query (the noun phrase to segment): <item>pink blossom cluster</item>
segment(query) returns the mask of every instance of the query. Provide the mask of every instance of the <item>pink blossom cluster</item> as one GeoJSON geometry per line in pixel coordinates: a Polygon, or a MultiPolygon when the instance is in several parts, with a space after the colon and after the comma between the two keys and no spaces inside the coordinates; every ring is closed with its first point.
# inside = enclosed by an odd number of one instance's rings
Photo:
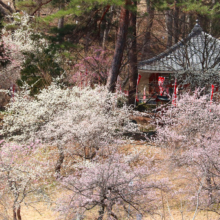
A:
{"type": "MultiPolygon", "coordinates": [[[[49,197],[47,196],[46,189],[49,182],[48,181],[53,177],[53,173],[51,171],[52,162],[48,160],[48,156],[43,151],[43,147],[38,144],[33,143],[27,146],[25,145],[19,145],[15,143],[6,143],[3,141],[1,141],[0,154],[0,196],[1,203],[5,208],[5,209],[9,208],[8,212],[9,211],[13,210],[14,219],[19,219],[17,215],[20,215],[21,206],[24,204],[28,206],[30,204],[32,207],[32,203],[38,201],[49,201],[49,197]]],[[[4,213],[4,210],[1,209],[0,214],[4,213]]]]}
{"type": "Polygon", "coordinates": [[[71,175],[61,180],[62,186],[65,190],[66,188],[65,195],[59,199],[57,209],[61,216],[62,220],[64,216],[70,220],[80,214],[81,216],[85,214],[96,207],[98,208],[98,219],[103,219],[104,214],[107,213],[108,219],[116,219],[121,218],[125,215],[131,215],[136,212],[142,213],[149,212],[153,213],[160,202],[156,194],[158,189],[165,189],[167,184],[165,179],[156,181],[152,180],[151,177],[156,170],[152,166],[152,158],[138,158],[138,161],[144,163],[144,165],[134,165],[131,161],[127,160],[124,155],[115,152],[107,157],[106,159],[100,158],[96,162],[92,162],[89,167],[82,167],[77,170],[77,174],[71,175]]]}
{"type": "Polygon", "coordinates": [[[199,91],[193,95],[187,94],[182,95],[177,102],[176,107],[171,106],[163,111],[157,121],[157,138],[155,141],[157,145],[166,149],[171,162],[169,166],[175,167],[175,169],[185,170],[186,173],[190,173],[191,179],[188,177],[189,180],[186,188],[180,190],[188,193],[188,201],[190,197],[194,201],[196,206],[200,208],[215,209],[215,205],[219,203],[220,185],[220,164],[219,160],[220,148],[220,104],[217,102],[210,103],[210,97],[205,95],[203,97],[199,91]]]}
{"type": "Polygon", "coordinates": [[[92,85],[96,84],[101,85],[106,84],[108,76],[108,74],[111,64],[111,55],[109,51],[101,49],[93,48],[93,52],[92,55],[84,58],[75,65],[73,66],[74,74],[69,81],[76,84],[80,87],[84,87],[88,85],[92,85]]]}

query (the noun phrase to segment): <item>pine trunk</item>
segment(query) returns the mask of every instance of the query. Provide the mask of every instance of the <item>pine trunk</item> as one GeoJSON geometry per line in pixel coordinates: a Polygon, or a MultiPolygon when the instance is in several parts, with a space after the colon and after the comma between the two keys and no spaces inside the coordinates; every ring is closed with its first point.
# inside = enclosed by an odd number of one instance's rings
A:
{"type": "Polygon", "coordinates": [[[108,82],[107,83],[108,89],[110,92],[114,92],[116,87],[116,84],[120,69],[123,55],[124,50],[126,42],[126,38],[128,29],[129,17],[129,12],[127,8],[126,10],[126,6],[131,5],[131,4],[130,0],[125,0],[125,7],[121,7],[121,11],[119,27],[117,39],[115,49],[114,55],[111,67],[109,74],[108,82]]]}
{"type": "Polygon", "coordinates": [[[136,29],[137,11],[137,3],[138,2],[134,1],[133,6],[133,10],[131,13],[130,22],[132,31],[131,40],[131,47],[129,57],[130,70],[129,77],[129,104],[134,104],[135,102],[135,98],[137,82],[138,75],[137,60],[137,43],[136,36],[137,38],[136,29]]]}
{"type": "Polygon", "coordinates": [[[154,7],[153,9],[152,4],[150,0],[146,0],[147,7],[147,11],[148,15],[147,22],[146,31],[144,40],[144,44],[143,44],[141,60],[142,60],[150,58],[151,54],[150,50],[151,38],[151,32],[153,23],[154,15],[154,7]]]}
{"type": "Polygon", "coordinates": [[[173,12],[172,10],[168,10],[166,14],[166,19],[167,33],[168,37],[167,38],[167,48],[171,47],[172,45],[173,28],[173,12]]]}
{"type": "MultiPolygon", "coordinates": [[[[179,40],[179,9],[178,5],[175,5],[174,14],[174,40],[176,44],[179,40]]],[[[178,4],[178,0],[176,0],[176,2],[174,3],[178,4]]]]}
{"type": "Polygon", "coordinates": [[[111,26],[113,17],[114,10],[114,6],[111,6],[110,11],[110,15],[106,22],[106,26],[104,31],[102,43],[102,48],[105,49],[105,43],[107,42],[109,33],[110,31],[111,26]]]}

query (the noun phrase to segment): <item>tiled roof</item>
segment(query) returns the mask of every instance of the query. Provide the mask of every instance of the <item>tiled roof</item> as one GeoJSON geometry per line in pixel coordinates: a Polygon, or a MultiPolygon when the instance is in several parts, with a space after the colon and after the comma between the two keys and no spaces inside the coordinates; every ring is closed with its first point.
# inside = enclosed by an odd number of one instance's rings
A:
{"type": "Polygon", "coordinates": [[[202,29],[198,23],[194,27],[192,31],[187,37],[157,56],[147,60],[139,62],[138,67],[139,70],[154,71],[152,72],[159,71],[163,71],[174,72],[182,70],[192,69],[196,70],[213,69],[220,70],[220,41],[208,34],[202,31],[202,29]]]}

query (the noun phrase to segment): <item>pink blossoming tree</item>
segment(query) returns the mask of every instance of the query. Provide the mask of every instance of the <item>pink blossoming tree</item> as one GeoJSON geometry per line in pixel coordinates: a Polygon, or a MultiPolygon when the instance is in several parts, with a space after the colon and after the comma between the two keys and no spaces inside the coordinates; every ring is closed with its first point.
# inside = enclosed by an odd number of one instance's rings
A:
{"type": "Polygon", "coordinates": [[[153,173],[158,171],[157,169],[152,167],[152,158],[143,158],[132,155],[128,157],[117,152],[114,152],[106,158],[96,158],[97,160],[81,167],[77,167],[75,175],[71,175],[61,180],[62,185],[66,190],[63,197],[59,198],[57,211],[59,211],[61,219],[74,219],[78,215],[82,216],[87,214],[93,210],[97,210],[96,219],[101,220],[106,216],[109,220],[122,218],[127,215],[134,219],[137,213],[143,215],[147,213],[153,215],[159,206],[161,201],[158,198],[156,193],[158,189],[165,189],[167,183],[165,180],[155,181],[152,177],[153,173]]]}
{"type": "Polygon", "coordinates": [[[70,78],[70,82],[71,82],[83,87],[87,85],[93,85],[95,84],[104,85],[106,84],[111,63],[111,52],[101,49],[94,49],[94,50],[91,56],[88,56],[82,59],[73,67],[74,73],[74,75],[70,78]]]}
{"type": "MultiPolygon", "coordinates": [[[[28,146],[23,146],[15,144],[1,143],[0,152],[0,198],[1,212],[1,217],[6,216],[6,211],[10,212],[13,211],[13,220],[21,220],[21,208],[22,204],[28,206],[32,207],[35,202],[44,201],[48,201],[49,197],[48,197],[45,189],[48,187],[49,180],[53,175],[51,172],[50,168],[52,164],[48,159],[48,155],[43,152],[43,148],[37,145],[32,144],[28,146]],[[8,207],[11,210],[7,210],[8,207]]],[[[10,217],[5,219],[11,219],[10,217]]]]}
{"type": "Polygon", "coordinates": [[[220,201],[219,199],[220,187],[220,164],[219,160],[220,146],[220,119],[220,103],[210,103],[210,96],[200,96],[198,90],[194,95],[186,94],[182,95],[177,102],[176,107],[171,106],[170,108],[161,112],[161,116],[157,121],[157,135],[156,144],[161,147],[165,148],[170,156],[171,166],[173,166],[177,169],[184,169],[189,174],[190,172],[191,176],[187,189],[183,192],[189,192],[191,196],[190,197],[195,203],[197,208],[206,209],[219,212],[216,210],[220,201]]]}

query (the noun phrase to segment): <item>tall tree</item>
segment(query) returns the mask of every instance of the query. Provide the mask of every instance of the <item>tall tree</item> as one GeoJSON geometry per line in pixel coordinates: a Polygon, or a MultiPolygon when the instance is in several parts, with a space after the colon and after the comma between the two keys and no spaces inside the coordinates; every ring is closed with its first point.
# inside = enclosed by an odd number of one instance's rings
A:
{"type": "Polygon", "coordinates": [[[104,10],[103,14],[101,18],[99,27],[100,31],[100,47],[101,45],[103,49],[105,49],[105,45],[108,39],[108,34],[109,36],[110,29],[112,25],[112,21],[115,9],[116,8],[112,5],[107,5],[104,10]]]}
{"type": "Polygon", "coordinates": [[[173,11],[172,9],[168,9],[166,13],[166,18],[167,34],[168,34],[167,41],[167,48],[171,47],[172,46],[173,34],[173,11]]]}
{"type": "Polygon", "coordinates": [[[135,100],[135,96],[137,83],[138,74],[137,61],[137,35],[136,30],[137,12],[137,1],[135,0],[133,0],[132,8],[131,12],[130,21],[131,31],[132,29],[131,38],[131,47],[129,57],[130,70],[129,75],[129,104],[134,104],[135,100]]]}
{"type": "Polygon", "coordinates": [[[174,8],[174,39],[175,43],[177,43],[179,39],[179,12],[180,14],[179,5],[178,7],[179,0],[175,0],[174,5],[175,3],[174,8]]]}
{"type": "Polygon", "coordinates": [[[108,89],[110,92],[114,92],[115,90],[116,84],[120,69],[123,55],[124,50],[126,42],[126,38],[128,29],[129,19],[129,12],[128,8],[131,4],[131,0],[125,0],[125,5],[123,6],[121,6],[121,11],[119,25],[118,33],[117,38],[114,55],[111,67],[109,74],[108,82],[107,83],[108,89]]]}
{"type": "Polygon", "coordinates": [[[148,16],[147,20],[146,31],[144,39],[144,43],[143,45],[141,54],[142,54],[141,58],[142,60],[147,58],[151,58],[148,56],[150,56],[150,52],[151,36],[151,32],[153,24],[154,14],[155,8],[154,10],[153,2],[150,0],[146,0],[147,8],[147,12],[148,16]]]}

